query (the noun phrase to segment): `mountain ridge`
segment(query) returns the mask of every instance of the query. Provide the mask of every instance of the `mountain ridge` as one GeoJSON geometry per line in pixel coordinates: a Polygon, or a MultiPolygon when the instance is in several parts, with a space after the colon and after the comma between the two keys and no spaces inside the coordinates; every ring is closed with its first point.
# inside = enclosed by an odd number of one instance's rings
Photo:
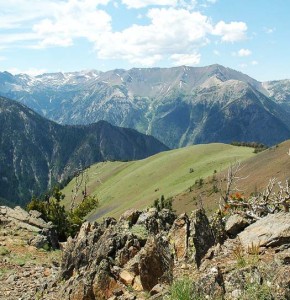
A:
{"type": "Polygon", "coordinates": [[[55,184],[73,175],[79,168],[83,169],[95,162],[107,160],[128,160],[144,158],[158,152],[168,150],[166,146],[154,138],[140,133],[132,129],[119,128],[104,121],[89,125],[83,126],[68,125],[64,126],[45,119],[30,109],[15,101],[0,97],[0,167],[0,197],[21,204],[28,200],[33,194],[38,195],[44,192],[55,184]]]}
{"type": "Polygon", "coordinates": [[[212,142],[229,142],[239,139],[243,141],[254,141],[272,145],[282,141],[290,137],[290,94],[287,82],[269,83],[262,83],[238,71],[216,64],[205,67],[190,67],[184,66],[169,68],[135,68],[128,70],[118,69],[105,72],[91,70],[87,71],[63,73],[49,73],[31,77],[22,74],[14,76],[8,73],[0,73],[0,95],[9,97],[23,103],[44,116],[61,124],[89,124],[103,119],[114,125],[132,128],[144,133],[153,135],[171,148],[175,148],[197,143],[212,142]],[[213,132],[208,135],[207,127],[218,131],[218,135],[213,132]],[[212,128],[215,123],[212,116],[221,122],[212,128]],[[223,111],[230,102],[234,106],[223,111]],[[229,132],[228,128],[238,128],[229,132]],[[239,99],[235,106],[234,99],[239,99]],[[257,119],[264,120],[259,123],[257,119]],[[247,121],[243,120],[247,116],[247,121]]]}

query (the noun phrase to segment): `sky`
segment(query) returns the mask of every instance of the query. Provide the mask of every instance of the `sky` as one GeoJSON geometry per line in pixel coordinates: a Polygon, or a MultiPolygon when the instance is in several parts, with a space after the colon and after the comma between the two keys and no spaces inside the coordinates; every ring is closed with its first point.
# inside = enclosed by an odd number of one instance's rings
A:
{"type": "Polygon", "coordinates": [[[32,75],[51,72],[65,72],[95,69],[105,71],[119,68],[128,69],[135,67],[172,67],[182,65],[199,67],[217,63],[241,71],[260,81],[284,79],[290,79],[290,0],[0,0],[0,71],[7,71],[14,74],[25,73],[32,75]]]}

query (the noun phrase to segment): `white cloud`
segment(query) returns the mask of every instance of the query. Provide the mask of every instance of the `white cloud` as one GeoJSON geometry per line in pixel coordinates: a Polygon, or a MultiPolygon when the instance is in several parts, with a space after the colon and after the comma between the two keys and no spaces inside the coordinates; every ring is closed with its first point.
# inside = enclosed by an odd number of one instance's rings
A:
{"type": "Polygon", "coordinates": [[[182,8],[193,9],[194,8],[196,4],[196,0],[122,0],[123,5],[124,4],[130,9],[135,8],[133,9],[138,9],[150,6],[163,6],[178,7],[182,8]]]}
{"type": "Polygon", "coordinates": [[[0,56],[0,61],[5,61],[7,58],[3,56],[0,56]]]}
{"type": "Polygon", "coordinates": [[[213,31],[213,34],[220,36],[222,36],[222,41],[227,42],[234,42],[242,40],[246,38],[247,25],[243,22],[234,22],[226,23],[223,21],[219,21],[216,25],[213,31]]]}
{"type": "Polygon", "coordinates": [[[20,41],[30,41],[30,45],[35,48],[37,47],[58,46],[68,46],[73,44],[73,39],[83,37],[89,40],[96,40],[98,33],[111,30],[111,17],[104,11],[97,7],[108,4],[111,0],[68,0],[64,1],[54,0],[11,0],[1,4],[1,8],[0,29],[14,29],[13,33],[9,32],[0,39],[0,45],[5,48],[5,43],[10,44],[20,41]],[[14,31],[19,28],[18,32],[14,31]]]}
{"type": "Polygon", "coordinates": [[[111,58],[128,60],[132,63],[140,62],[144,65],[151,65],[166,57],[170,57],[175,54],[182,55],[187,55],[192,53],[196,53],[196,49],[208,43],[207,34],[211,32],[212,27],[207,17],[197,12],[190,12],[184,9],[175,9],[171,8],[167,9],[159,9],[155,8],[148,11],[148,16],[151,22],[146,26],[134,25],[120,32],[113,32],[102,35],[95,45],[98,56],[104,59],[111,58]]]}
{"type": "Polygon", "coordinates": [[[55,1],[51,0],[12,0],[8,1],[1,1],[1,10],[0,29],[6,29],[19,28],[23,26],[21,25],[39,18],[43,18],[51,15],[54,10],[56,9],[57,5],[55,1]]]}
{"type": "Polygon", "coordinates": [[[70,0],[67,2],[63,3],[55,13],[53,17],[45,19],[33,26],[33,30],[41,40],[39,44],[40,47],[55,46],[69,46],[73,44],[73,38],[85,38],[93,42],[103,33],[111,30],[111,18],[105,11],[96,9],[97,3],[101,4],[105,4],[109,1],[103,0],[96,1],[88,0],[70,0]]]}
{"type": "Polygon", "coordinates": [[[253,65],[258,65],[258,61],[254,60],[250,63],[253,65]]]}
{"type": "Polygon", "coordinates": [[[22,45],[23,46],[27,44],[25,43],[31,43],[32,41],[36,41],[38,40],[38,36],[36,34],[32,33],[14,33],[12,34],[7,35],[3,34],[0,34],[0,49],[3,49],[16,46],[18,45],[22,45]]]}
{"type": "Polygon", "coordinates": [[[126,5],[129,8],[133,8],[137,9],[146,7],[151,5],[160,6],[173,6],[177,5],[177,0],[122,0],[122,3],[126,5]]]}
{"type": "Polygon", "coordinates": [[[237,53],[237,55],[240,57],[244,57],[249,56],[253,53],[248,49],[242,49],[244,48],[240,49],[237,53]]]}
{"type": "MultiPolygon", "coordinates": [[[[118,2],[113,0],[11,0],[0,6],[4,17],[0,19],[0,27],[5,28],[13,28],[13,30],[8,30],[6,34],[0,34],[0,48],[19,47],[28,47],[36,49],[50,47],[68,47],[73,45],[76,39],[84,39],[92,44],[98,58],[103,59],[118,59],[145,66],[151,66],[163,60],[167,60],[172,64],[184,64],[191,65],[198,64],[201,58],[200,49],[210,43],[212,36],[219,36],[223,42],[234,42],[246,38],[247,26],[244,22],[235,22],[227,23],[221,21],[215,25],[210,18],[199,12],[192,10],[197,4],[197,0],[122,0],[118,2]],[[112,24],[112,18],[105,10],[104,6],[110,2],[114,5],[121,2],[129,8],[138,8],[151,6],[165,6],[161,8],[147,8],[147,14],[142,10],[142,21],[146,20],[146,25],[133,24],[120,31],[113,31],[112,24]],[[19,32],[15,29],[19,27],[19,32]]],[[[216,0],[203,0],[213,4],[216,0]]],[[[216,51],[215,56],[220,54],[216,51]]],[[[136,16],[140,12],[136,11],[136,16]]]]}
{"type": "Polygon", "coordinates": [[[203,0],[203,2],[199,4],[201,7],[206,8],[210,7],[210,6],[215,4],[215,2],[216,4],[218,0],[203,0]]]}

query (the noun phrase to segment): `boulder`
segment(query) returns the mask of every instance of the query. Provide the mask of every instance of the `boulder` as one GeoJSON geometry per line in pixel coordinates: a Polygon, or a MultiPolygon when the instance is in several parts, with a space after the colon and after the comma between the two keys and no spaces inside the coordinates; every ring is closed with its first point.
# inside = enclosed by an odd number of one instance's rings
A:
{"type": "Polygon", "coordinates": [[[158,213],[156,209],[154,208],[155,209],[150,209],[141,213],[137,221],[136,225],[143,225],[148,231],[148,232],[156,234],[159,231],[157,217],[158,219],[158,213]]]}
{"type": "Polygon", "coordinates": [[[36,210],[30,210],[29,213],[30,216],[34,218],[40,218],[42,214],[38,211],[36,210]]]}
{"type": "Polygon", "coordinates": [[[153,234],[157,234],[161,231],[168,231],[171,227],[173,223],[176,218],[176,215],[171,211],[167,209],[162,209],[162,210],[158,212],[159,211],[155,208],[151,208],[146,211],[143,211],[140,215],[138,219],[136,224],[139,225],[144,225],[148,231],[149,232],[153,234]]]}
{"type": "Polygon", "coordinates": [[[133,286],[132,286],[134,290],[138,292],[143,291],[143,287],[141,282],[140,275],[139,275],[135,277],[134,280],[133,286]]]}
{"type": "Polygon", "coordinates": [[[188,245],[189,220],[187,215],[186,214],[182,214],[175,220],[169,233],[169,240],[175,254],[175,259],[180,260],[186,258],[188,245]]]}
{"type": "Polygon", "coordinates": [[[9,218],[21,221],[28,223],[28,221],[30,217],[29,213],[20,207],[18,206],[13,209],[8,207],[6,207],[6,216],[9,218]]]}
{"type": "Polygon", "coordinates": [[[130,235],[128,240],[126,242],[125,246],[117,252],[116,257],[116,264],[121,267],[122,267],[131,259],[138,253],[141,248],[141,244],[140,244],[139,240],[130,235]]]}
{"type": "Polygon", "coordinates": [[[96,268],[95,276],[93,281],[92,283],[92,287],[95,299],[107,299],[114,295],[114,291],[116,290],[120,290],[120,286],[117,281],[113,277],[110,271],[110,262],[104,258],[96,268]]]}
{"type": "Polygon", "coordinates": [[[42,248],[48,247],[49,245],[49,243],[46,236],[39,234],[38,235],[29,240],[28,244],[35,247],[39,249],[42,248]]]}
{"type": "Polygon", "coordinates": [[[235,215],[231,215],[226,222],[225,227],[226,232],[231,236],[235,236],[239,233],[246,227],[250,224],[249,223],[248,220],[237,214],[233,214],[235,215]]]}
{"type": "Polygon", "coordinates": [[[193,211],[189,219],[190,223],[188,243],[188,254],[190,259],[195,262],[197,267],[199,267],[203,258],[206,254],[209,249],[215,244],[215,239],[210,226],[209,221],[205,213],[204,209],[198,209],[193,211]]]}
{"type": "Polygon", "coordinates": [[[139,264],[140,280],[144,290],[149,291],[157,284],[161,282],[168,283],[172,282],[174,260],[170,250],[169,244],[167,240],[162,236],[158,235],[159,236],[152,236],[148,239],[146,244],[144,248],[140,251],[139,258],[139,264]]]}
{"type": "Polygon", "coordinates": [[[39,232],[44,228],[49,229],[53,227],[51,223],[48,223],[44,221],[44,220],[40,218],[41,214],[37,211],[34,210],[29,212],[29,213],[20,207],[18,206],[13,209],[9,207],[2,206],[0,209],[0,213],[1,219],[5,218],[6,222],[10,222],[14,223],[17,227],[28,230],[28,231],[39,232]]]}
{"type": "Polygon", "coordinates": [[[290,265],[290,248],[286,249],[286,250],[276,253],[274,257],[275,262],[279,265],[290,265]]]}
{"type": "Polygon", "coordinates": [[[239,234],[238,236],[244,249],[246,250],[250,247],[255,246],[261,246],[270,247],[282,245],[286,243],[290,243],[290,212],[280,212],[275,214],[270,214],[247,227],[244,231],[239,234]]]}
{"type": "MultiPolygon", "coordinates": [[[[78,271],[80,268],[84,267],[93,262],[95,257],[99,254],[95,249],[95,245],[99,240],[103,233],[102,229],[100,227],[97,223],[92,224],[87,222],[82,225],[78,234],[74,239],[70,238],[67,241],[64,247],[60,274],[61,278],[67,279],[71,277],[74,271],[78,271]]],[[[103,256],[106,254],[102,254],[103,256]]]]}
{"type": "Polygon", "coordinates": [[[211,216],[210,220],[210,224],[215,241],[215,244],[223,244],[226,240],[228,237],[228,235],[225,229],[225,224],[224,217],[220,210],[218,210],[211,216]]]}
{"type": "Polygon", "coordinates": [[[134,225],[137,221],[141,213],[140,211],[133,209],[127,211],[120,217],[119,222],[125,222],[129,225],[127,226],[130,227],[134,225]]]}
{"type": "Polygon", "coordinates": [[[151,296],[156,295],[160,295],[160,296],[165,294],[168,290],[168,286],[160,284],[155,285],[151,290],[150,293],[151,296]]]}

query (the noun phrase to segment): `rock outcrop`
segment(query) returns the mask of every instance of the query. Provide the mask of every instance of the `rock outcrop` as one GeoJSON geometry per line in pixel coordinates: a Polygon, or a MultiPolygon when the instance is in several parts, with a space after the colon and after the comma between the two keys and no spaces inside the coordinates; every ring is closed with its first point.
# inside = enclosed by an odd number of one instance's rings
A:
{"type": "MultiPolygon", "coordinates": [[[[203,209],[196,210],[189,216],[183,214],[178,217],[168,210],[159,211],[151,208],[144,211],[131,210],[122,215],[118,221],[112,218],[104,219],[102,223],[84,223],[76,237],[70,239],[63,245],[62,258],[59,270],[58,281],[56,281],[56,269],[42,266],[41,271],[45,279],[36,282],[38,296],[48,300],[56,299],[73,300],[125,300],[166,299],[178,281],[179,289],[185,287],[190,290],[192,299],[232,300],[259,299],[290,299],[290,213],[282,212],[267,216],[244,228],[247,222],[236,216],[228,218],[228,222],[219,217],[219,231],[212,230],[217,218],[208,219],[203,209]],[[226,228],[230,237],[217,238],[217,234],[226,228]]],[[[14,212],[9,213],[14,222],[27,222],[33,214],[33,218],[40,218],[36,211],[28,215],[17,208],[14,212]]],[[[30,288],[35,282],[31,274],[25,279],[6,276],[3,291],[8,295],[8,282],[21,283],[27,281],[30,288]]],[[[20,293],[10,292],[9,300],[20,293]]],[[[4,214],[1,207],[1,220],[5,220],[4,214]]],[[[29,299],[33,292],[29,292],[27,298],[22,299],[29,299]]],[[[5,218],[9,219],[6,212],[5,218]]],[[[169,300],[180,298],[176,297],[169,300]]]]}
{"type": "Polygon", "coordinates": [[[240,241],[245,250],[253,245],[264,246],[268,247],[271,246],[279,246],[285,244],[290,244],[290,218],[289,213],[284,212],[280,212],[280,213],[269,215],[256,222],[248,227],[242,232],[239,235],[240,241]]]}
{"type": "Polygon", "coordinates": [[[30,238],[29,244],[38,248],[42,248],[47,247],[55,249],[58,248],[58,240],[57,235],[52,224],[45,222],[41,217],[40,219],[41,213],[33,210],[28,212],[18,206],[13,209],[5,206],[0,206],[0,224],[3,224],[7,227],[14,229],[23,229],[36,234],[30,238]]]}
{"type": "Polygon", "coordinates": [[[112,218],[109,223],[106,219],[103,223],[84,223],[77,237],[73,239],[69,239],[65,247],[61,269],[61,278],[67,280],[63,290],[63,297],[69,294],[71,299],[106,299],[117,295],[121,299],[126,299],[128,291],[132,290],[130,294],[154,291],[150,292],[157,299],[156,289],[158,285],[165,287],[172,283],[175,262],[183,262],[190,260],[197,269],[202,259],[215,241],[207,218],[203,210],[196,210],[189,219],[185,213],[177,218],[173,213],[165,209],[161,211],[152,208],[142,212],[134,210],[129,211],[123,214],[118,222],[112,218]],[[83,288],[85,281],[87,289],[83,288]]]}
{"type": "Polygon", "coordinates": [[[188,217],[185,213],[177,217],[168,210],[163,210],[159,213],[155,208],[141,212],[134,210],[128,211],[117,221],[113,219],[107,220],[100,224],[85,223],[82,227],[78,236],[68,241],[63,254],[63,260],[61,268],[61,278],[66,280],[62,290],[62,299],[115,299],[145,299],[145,292],[149,293],[151,299],[162,299],[168,291],[168,286],[183,278],[191,278],[196,295],[204,299],[248,299],[250,291],[254,293],[263,293],[263,299],[288,299],[290,291],[289,279],[286,275],[290,272],[289,237],[290,213],[280,213],[268,216],[250,225],[246,221],[237,216],[230,217],[226,223],[226,230],[231,238],[226,238],[223,244],[219,243],[212,228],[214,223],[210,223],[203,209],[196,210],[188,217]],[[281,276],[282,271],[286,276],[281,276]]]}
{"type": "Polygon", "coordinates": [[[19,207],[12,209],[8,207],[0,206],[0,299],[11,300],[18,299],[27,300],[36,299],[55,300],[57,287],[56,283],[58,278],[60,253],[60,250],[52,251],[52,249],[58,246],[57,239],[53,226],[40,218],[40,213],[36,211],[27,212],[19,207]]]}

